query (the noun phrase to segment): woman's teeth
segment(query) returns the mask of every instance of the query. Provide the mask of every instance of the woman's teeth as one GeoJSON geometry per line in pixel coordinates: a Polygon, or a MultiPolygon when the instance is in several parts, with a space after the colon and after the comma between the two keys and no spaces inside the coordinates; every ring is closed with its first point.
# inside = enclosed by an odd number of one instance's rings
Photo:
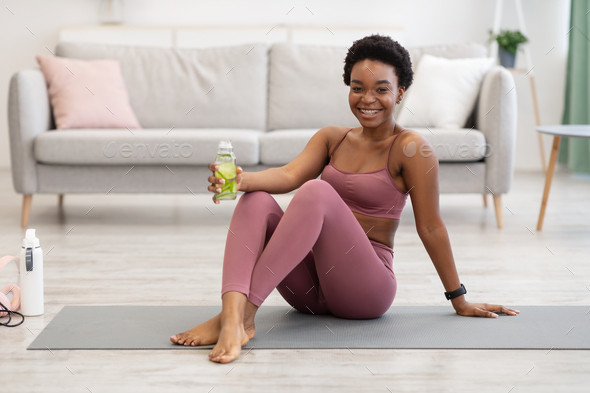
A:
{"type": "Polygon", "coordinates": [[[372,115],[380,111],[381,110],[368,110],[360,109],[361,112],[368,115],[372,115]]]}

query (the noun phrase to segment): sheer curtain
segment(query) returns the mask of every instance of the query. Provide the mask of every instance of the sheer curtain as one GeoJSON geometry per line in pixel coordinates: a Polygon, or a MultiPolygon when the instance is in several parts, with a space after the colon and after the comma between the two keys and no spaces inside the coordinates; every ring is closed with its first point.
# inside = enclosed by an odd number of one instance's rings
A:
{"type": "MultiPolygon", "coordinates": [[[[590,124],[590,12],[590,0],[571,0],[571,8],[569,40],[564,113],[563,112],[562,124],[590,124]]],[[[562,138],[558,159],[558,162],[567,164],[572,172],[590,173],[590,139],[580,138],[562,138]]]]}

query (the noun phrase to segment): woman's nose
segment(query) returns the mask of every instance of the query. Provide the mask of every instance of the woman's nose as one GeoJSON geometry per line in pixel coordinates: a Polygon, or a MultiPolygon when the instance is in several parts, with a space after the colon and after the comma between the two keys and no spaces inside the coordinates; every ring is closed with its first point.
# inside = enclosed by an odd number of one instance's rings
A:
{"type": "Polygon", "coordinates": [[[370,91],[366,91],[363,95],[362,97],[362,101],[367,104],[368,104],[372,103],[376,101],[374,94],[370,91]]]}

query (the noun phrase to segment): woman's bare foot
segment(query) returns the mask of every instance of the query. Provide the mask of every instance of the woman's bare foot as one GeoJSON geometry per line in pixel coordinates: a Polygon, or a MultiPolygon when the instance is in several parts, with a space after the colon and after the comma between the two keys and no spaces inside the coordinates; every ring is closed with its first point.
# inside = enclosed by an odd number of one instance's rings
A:
{"type": "Polygon", "coordinates": [[[248,301],[246,305],[244,320],[243,321],[244,329],[249,338],[250,339],[254,338],[255,334],[255,324],[254,322],[256,313],[259,307],[256,306],[252,303],[248,301]]]}
{"type": "MultiPolygon", "coordinates": [[[[209,345],[217,343],[221,329],[221,313],[216,316],[188,331],[170,337],[170,341],[175,344],[189,346],[209,345]]],[[[245,332],[249,339],[252,339],[255,335],[255,326],[254,321],[256,312],[258,307],[247,301],[244,317],[243,324],[245,332]]]]}
{"type": "Polygon", "coordinates": [[[221,330],[219,336],[218,342],[208,356],[211,361],[222,363],[228,363],[234,360],[240,355],[242,346],[249,342],[249,337],[245,330],[244,323],[244,316],[251,317],[246,312],[247,299],[245,294],[235,291],[228,291],[222,297],[221,330]]]}
{"type": "Polygon", "coordinates": [[[170,341],[176,344],[188,346],[209,345],[217,342],[221,328],[221,314],[218,315],[188,331],[170,337],[170,341]]]}
{"type": "Polygon", "coordinates": [[[238,358],[241,352],[241,348],[248,343],[249,339],[247,332],[245,330],[243,323],[241,322],[228,322],[224,323],[219,336],[218,342],[209,355],[209,359],[214,362],[224,363],[228,363],[238,358]]]}

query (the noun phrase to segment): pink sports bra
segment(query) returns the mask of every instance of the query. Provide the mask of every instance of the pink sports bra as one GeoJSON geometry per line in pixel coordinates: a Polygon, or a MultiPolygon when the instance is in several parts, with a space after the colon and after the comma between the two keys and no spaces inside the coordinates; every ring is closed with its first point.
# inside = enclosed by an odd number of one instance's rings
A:
{"type": "Polygon", "coordinates": [[[330,183],[353,212],[369,216],[394,219],[399,219],[406,203],[408,194],[400,190],[395,184],[388,169],[389,157],[395,139],[406,129],[401,130],[394,138],[389,148],[385,167],[378,170],[364,173],[345,172],[340,170],[333,165],[333,156],[336,151],[346,136],[352,129],[349,129],[336,147],[330,158],[330,163],[325,166],[320,178],[330,183]]]}

